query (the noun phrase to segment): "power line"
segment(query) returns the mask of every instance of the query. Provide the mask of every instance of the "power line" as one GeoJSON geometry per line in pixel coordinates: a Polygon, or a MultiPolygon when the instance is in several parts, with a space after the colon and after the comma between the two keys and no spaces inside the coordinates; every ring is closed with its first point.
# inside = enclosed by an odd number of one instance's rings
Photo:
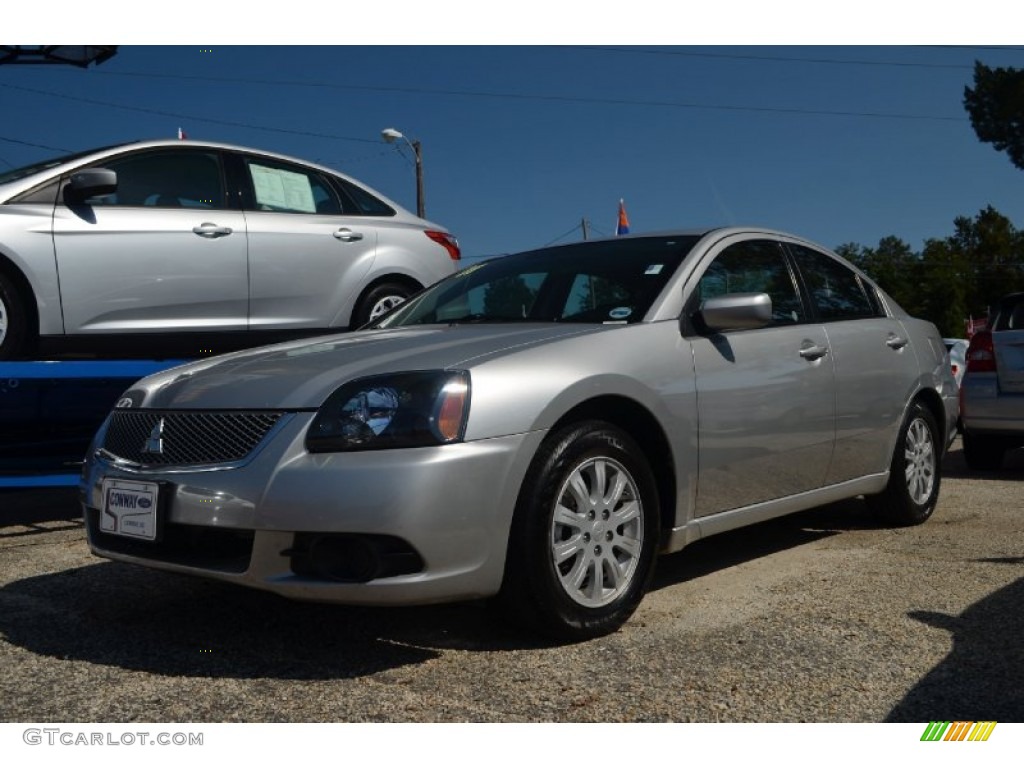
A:
{"type": "Polygon", "coordinates": [[[301,130],[262,126],[214,118],[205,117],[143,107],[138,107],[65,94],[6,83],[0,83],[0,87],[89,104],[149,114],[171,117],[176,120],[202,122],[258,130],[319,138],[378,144],[380,140],[357,137],[352,137],[301,130]]]}
{"type": "Polygon", "coordinates": [[[54,152],[63,152],[68,153],[72,151],[59,146],[51,146],[47,144],[38,144],[32,141],[23,141],[22,139],[14,138],[10,138],[7,136],[0,136],[0,141],[5,141],[12,144],[21,144],[24,146],[34,146],[40,150],[51,150],[54,152]]]}
{"type": "MultiPolygon", "coordinates": [[[[344,90],[499,99],[619,106],[650,107],[784,114],[793,115],[913,120],[939,122],[966,122],[966,118],[961,117],[904,113],[872,112],[775,107],[654,100],[586,97],[544,94],[428,88],[401,86],[371,86],[305,81],[273,80],[255,80],[242,78],[204,77],[173,75],[158,73],[107,73],[112,75],[265,85],[314,87],[344,90]]],[[[110,107],[183,119],[275,132],[343,140],[376,143],[376,140],[262,126],[113,103],[31,88],[0,83],[1,87],[110,107]]]]}
{"type": "Polygon", "coordinates": [[[818,64],[939,69],[973,69],[973,65],[891,61],[784,56],[763,54],[736,54],[652,48],[643,48],[612,46],[559,46],[564,48],[616,53],[631,53],[664,56],[718,59],[724,60],[771,61],[789,63],[805,63],[818,64]]]}

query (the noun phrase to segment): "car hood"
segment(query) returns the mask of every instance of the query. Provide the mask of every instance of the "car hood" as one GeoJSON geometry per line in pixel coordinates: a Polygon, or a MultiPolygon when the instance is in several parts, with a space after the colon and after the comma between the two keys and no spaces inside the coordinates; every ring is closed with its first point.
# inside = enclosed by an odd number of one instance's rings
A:
{"type": "Polygon", "coordinates": [[[145,378],[125,393],[132,407],[167,409],[306,409],[319,407],[340,385],[360,377],[399,371],[458,368],[471,369],[474,364],[567,337],[595,333],[613,327],[596,325],[519,324],[515,325],[460,325],[356,332],[264,347],[186,364],[145,378]]]}

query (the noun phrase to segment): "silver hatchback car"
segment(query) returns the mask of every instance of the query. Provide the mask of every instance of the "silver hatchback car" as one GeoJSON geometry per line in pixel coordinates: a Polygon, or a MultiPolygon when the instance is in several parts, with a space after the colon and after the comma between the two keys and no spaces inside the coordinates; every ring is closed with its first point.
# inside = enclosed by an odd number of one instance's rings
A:
{"type": "Polygon", "coordinates": [[[125,393],[90,446],[80,488],[91,551],[103,557],[258,587],[299,599],[370,604],[408,604],[490,597],[519,620],[558,638],[579,639],[613,631],[632,615],[649,582],[657,552],[673,552],[705,536],[861,494],[878,517],[894,525],[920,524],[933,513],[940,488],[940,465],[957,420],[957,392],[941,337],[932,324],[911,318],[863,274],[821,247],[780,232],[732,228],[622,237],[543,249],[476,264],[425,290],[362,332],[252,350],[186,365],[144,379],[125,393]]]}
{"type": "Polygon", "coordinates": [[[181,353],[206,353],[363,325],[422,288],[457,271],[460,255],[457,240],[444,228],[414,216],[386,198],[343,174],[281,155],[223,144],[170,140],[126,144],[57,159],[0,174],[0,360],[33,353],[39,340],[43,349],[141,348],[149,352],[172,341],[181,353]]]}

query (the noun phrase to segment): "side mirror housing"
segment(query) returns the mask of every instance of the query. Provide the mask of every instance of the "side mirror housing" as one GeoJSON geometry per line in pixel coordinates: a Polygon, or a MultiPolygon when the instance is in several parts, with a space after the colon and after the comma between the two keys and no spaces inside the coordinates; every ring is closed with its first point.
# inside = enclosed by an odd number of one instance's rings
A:
{"type": "Polygon", "coordinates": [[[117,188],[117,176],[115,171],[103,168],[89,168],[72,173],[65,191],[75,200],[80,201],[88,198],[114,193],[117,188]]]}
{"type": "Polygon", "coordinates": [[[703,302],[697,313],[699,320],[708,331],[719,332],[733,330],[747,330],[761,328],[770,324],[772,320],[772,304],[770,296],[766,293],[735,293],[709,299],[703,302]]]}

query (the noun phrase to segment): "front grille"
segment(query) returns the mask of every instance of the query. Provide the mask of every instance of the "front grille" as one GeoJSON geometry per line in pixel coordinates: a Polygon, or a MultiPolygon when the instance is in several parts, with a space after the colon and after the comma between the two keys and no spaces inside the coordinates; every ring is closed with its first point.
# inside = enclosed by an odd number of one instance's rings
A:
{"type": "Polygon", "coordinates": [[[119,459],[140,465],[183,466],[229,463],[242,460],[256,448],[282,416],[283,412],[265,411],[180,411],[118,410],[113,413],[102,447],[105,452],[119,459]]]}

